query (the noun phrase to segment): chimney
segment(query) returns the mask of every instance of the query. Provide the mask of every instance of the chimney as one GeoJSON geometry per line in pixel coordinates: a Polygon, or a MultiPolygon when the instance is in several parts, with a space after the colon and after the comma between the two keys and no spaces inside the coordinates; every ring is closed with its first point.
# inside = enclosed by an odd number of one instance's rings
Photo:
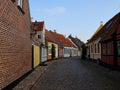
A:
{"type": "Polygon", "coordinates": [[[100,25],[104,24],[103,23],[103,21],[100,21],[100,25]]]}
{"type": "Polygon", "coordinates": [[[53,31],[56,32],[56,30],[53,31]]]}
{"type": "Polygon", "coordinates": [[[31,22],[35,22],[34,18],[32,16],[31,21],[31,22]]]}

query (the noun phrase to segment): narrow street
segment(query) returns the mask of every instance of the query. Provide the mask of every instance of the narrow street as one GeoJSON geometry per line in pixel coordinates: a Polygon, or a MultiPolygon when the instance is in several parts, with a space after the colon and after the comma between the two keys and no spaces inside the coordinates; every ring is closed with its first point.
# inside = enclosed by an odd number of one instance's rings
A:
{"type": "MultiPolygon", "coordinates": [[[[57,60],[51,65],[49,67],[41,76],[36,82],[31,89],[32,90],[120,90],[120,78],[118,78],[113,76],[117,76],[118,75],[113,75],[116,73],[111,74],[112,71],[110,71],[107,69],[101,66],[89,61],[80,60],[79,58],[67,58],[69,59],[57,60]]],[[[119,73],[118,76],[120,75],[119,73]]]]}

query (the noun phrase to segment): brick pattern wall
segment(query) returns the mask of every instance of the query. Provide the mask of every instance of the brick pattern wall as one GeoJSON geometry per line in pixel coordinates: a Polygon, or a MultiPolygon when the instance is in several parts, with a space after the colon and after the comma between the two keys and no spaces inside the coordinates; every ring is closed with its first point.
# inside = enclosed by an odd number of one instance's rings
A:
{"type": "Polygon", "coordinates": [[[30,20],[30,16],[28,0],[23,0],[23,11],[25,12],[24,14],[19,10],[17,6],[17,2],[14,2],[13,4],[12,0],[0,0],[0,89],[1,89],[5,87],[29,71],[30,71],[32,66],[31,51],[32,45],[31,47],[30,34],[31,30],[30,26],[31,24],[30,20]]]}

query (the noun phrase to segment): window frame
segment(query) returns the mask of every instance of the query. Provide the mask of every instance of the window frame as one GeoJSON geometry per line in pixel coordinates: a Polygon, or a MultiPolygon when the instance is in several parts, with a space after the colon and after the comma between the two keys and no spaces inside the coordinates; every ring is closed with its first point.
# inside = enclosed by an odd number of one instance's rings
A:
{"type": "Polygon", "coordinates": [[[117,42],[117,55],[120,56],[120,40],[118,41],[117,42]],[[119,42],[119,46],[118,44],[119,42]]]}
{"type": "Polygon", "coordinates": [[[41,35],[38,35],[38,39],[41,39],[42,38],[41,35]]]}
{"type": "Polygon", "coordinates": [[[17,5],[18,5],[18,9],[24,14],[26,13],[23,11],[23,0],[18,0],[17,5]]]}
{"type": "Polygon", "coordinates": [[[18,0],[18,4],[17,2],[18,6],[20,6],[22,9],[23,7],[23,0],[18,0]]]}

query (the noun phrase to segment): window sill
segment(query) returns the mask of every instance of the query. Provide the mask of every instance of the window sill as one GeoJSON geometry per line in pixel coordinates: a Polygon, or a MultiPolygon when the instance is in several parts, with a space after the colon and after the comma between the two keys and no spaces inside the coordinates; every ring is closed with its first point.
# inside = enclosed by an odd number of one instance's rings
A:
{"type": "Polygon", "coordinates": [[[25,13],[21,7],[19,6],[17,6],[20,11],[24,14],[25,14],[25,13]]]}

